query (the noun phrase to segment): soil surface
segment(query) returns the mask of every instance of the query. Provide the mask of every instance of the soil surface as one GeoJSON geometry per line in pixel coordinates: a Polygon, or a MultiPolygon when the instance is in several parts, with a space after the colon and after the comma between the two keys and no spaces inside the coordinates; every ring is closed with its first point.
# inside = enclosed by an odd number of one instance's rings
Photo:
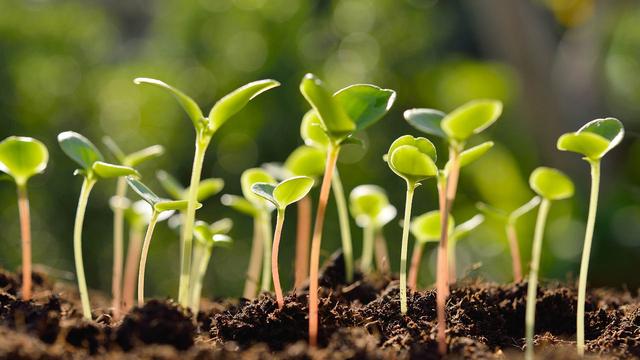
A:
{"type": "MultiPolygon", "coordinates": [[[[34,301],[20,300],[20,275],[0,270],[0,359],[75,359],[88,357],[104,359],[437,359],[435,291],[427,290],[409,294],[407,315],[400,315],[398,281],[379,275],[357,276],[355,282],[345,285],[342,258],[337,253],[326,263],[321,276],[321,290],[319,348],[310,348],[307,344],[307,288],[287,295],[284,309],[278,309],[275,299],[269,294],[262,294],[256,300],[233,299],[222,302],[203,301],[203,309],[196,317],[170,300],[150,300],[142,307],[136,307],[116,322],[108,309],[108,299],[92,296],[96,307],[93,321],[83,321],[76,293],[71,285],[51,284],[43,274],[34,273],[34,301]]],[[[467,281],[453,285],[447,305],[449,358],[500,359],[521,358],[523,348],[526,283],[495,284],[467,281]]],[[[587,301],[586,333],[589,356],[595,358],[640,358],[640,312],[637,295],[626,292],[597,289],[590,292],[587,301]]],[[[536,333],[537,354],[546,359],[575,359],[576,290],[559,284],[548,284],[538,290],[536,333]]]]}

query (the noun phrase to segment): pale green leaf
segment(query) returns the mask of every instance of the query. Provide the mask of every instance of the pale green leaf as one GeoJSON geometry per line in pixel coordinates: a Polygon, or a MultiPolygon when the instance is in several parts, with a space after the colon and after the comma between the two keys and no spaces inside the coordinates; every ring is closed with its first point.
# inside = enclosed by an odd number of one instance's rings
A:
{"type": "Polygon", "coordinates": [[[300,134],[306,145],[311,146],[326,151],[330,143],[330,140],[326,132],[324,125],[314,110],[309,110],[304,116],[301,123],[300,134]]]}
{"type": "Polygon", "coordinates": [[[251,187],[251,191],[256,195],[272,203],[275,207],[279,207],[277,201],[274,197],[274,191],[276,186],[270,183],[256,182],[258,183],[253,183],[251,187]]]}
{"type": "Polygon", "coordinates": [[[102,155],[92,142],[83,136],[73,131],[66,131],[58,135],[58,141],[60,146],[64,153],[77,163],[86,171],[91,171],[92,165],[97,161],[103,161],[104,159],[102,155]]]}
{"type": "Polygon", "coordinates": [[[140,174],[134,169],[130,167],[126,166],[119,165],[107,163],[102,161],[97,161],[93,163],[92,168],[93,173],[104,179],[109,178],[113,178],[132,175],[133,176],[140,177],[140,174]]]}
{"type": "Polygon", "coordinates": [[[41,142],[35,139],[28,137],[23,137],[11,136],[0,142],[0,171],[10,175],[19,186],[23,186],[31,176],[43,172],[47,166],[49,155],[46,146],[41,142]]]}
{"type": "Polygon", "coordinates": [[[270,202],[267,202],[262,198],[254,194],[251,188],[253,184],[261,182],[273,184],[275,186],[276,182],[274,178],[268,173],[264,169],[258,168],[251,168],[244,171],[241,176],[241,184],[242,192],[245,198],[251,202],[259,207],[265,207],[270,202]]]}
{"type": "Polygon", "coordinates": [[[545,167],[539,167],[532,172],[529,181],[531,188],[539,195],[546,199],[553,200],[559,200],[571,197],[574,193],[574,184],[568,176],[556,169],[545,167]]]}
{"type": "Polygon", "coordinates": [[[136,178],[132,176],[127,176],[126,180],[128,184],[131,188],[135,192],[152,207],[163,200],[158,196],[149,188],[146,185],[136,178]]]}
{"type": "Polygon", "coordinates": [[[326,151],[313,147],[304,145],[295,149],[288,157],[285,161],[284,166],[288,171],[290,173],[295,176],[307,176],[315,178],[323,175],[325,166],[326,151]]]}
{"type": "Polygon", "coordinates": [[[177,100],[188,115],[196,129],[201,129],[204,120],[204,116],[200,108],[194,100],[178,89],[159,80],[148,78],[137,78],[133,80],[135,84],[150,84],[168,90],[177,100]]]}
{"type": "Polygon", "coordinates": [[[161,156],[164,152],[164,147],[160,145],[154,145],[149,147],[148,147],[132,153],[125,156],[122,162],[123,165],[134,167],[150,159],[155,158],[161,156]]]}
{"type": "MultiPolygon", "coordinates": [[[[437,209],[423,214],[415,218],[411,221],[410,230],[413,236],[420,242],[439,242],[441,235],[441,220],[440,213],[437,209]]],[[[448,223],[449,235],[453,232],[455,224],[453,217],[449,216],[448,223]]]]}
{"type": "Polygon", "coordinates": [[[313,74],[306,74],[300,85],[300,91],[318,115],[329,135],[334,140],[340,140],[347,136],[356,130],[356,124],[352,121],[326,88],[323,82],[313,74]]]}
{"type": "Polygon", "coordinates": [[[382,89],[374,85],[362,84],[358,84],[349,86],[340,90],[334,94],[334,98],[348,116],[356,125],[356,130],[363,130],[381,119],[389,110],[395,101],[396,95],[395,91],[388,89],[382,89]]]}
{"type": "Polygon", "coordinates": [[[432,109],[411,109],[404,112],[404,117],[406,121],[416,129],[425,133],[443,138],[447,137],[441,127],[441,121],[447,115],[440,111],[432,109]]]}
{"type": "Polygon", "coordinates": [[[308,194],[314,184],[314,182],[312,178],[305,176],[297,176],[280,182],[275,188],[272,193],[278,208],[283,209],[289,205],[298,201],[308,194]]]}
{"type": "Polygon", "coordinates": [[[178,200],[183,199],[186,190],[179,182],[178,180],[164,170],[160,170],[156,172],[156,176],[159,181],[161,186],[173,199],[178,200]]]}
{"type": "Polygon", "coordinates": [[[258,214],[258,210],[255,205],[246,199],[242,197],[235,195],[226,194],[221,197],[221,203],[226,206],[230,207],[235,210],[244,214],[251,216],[255,216],[258,214]]]}
{"type": "Polygon", "coordinates": [[[502,102],[494,100],[474,100],[463,105],[448,114],[442,119],[441,124],[442,130],[446,133],[449,138],[458,142],[463,142],[473,135],[482,131],[495,122],[502,113],[502,102]]]}

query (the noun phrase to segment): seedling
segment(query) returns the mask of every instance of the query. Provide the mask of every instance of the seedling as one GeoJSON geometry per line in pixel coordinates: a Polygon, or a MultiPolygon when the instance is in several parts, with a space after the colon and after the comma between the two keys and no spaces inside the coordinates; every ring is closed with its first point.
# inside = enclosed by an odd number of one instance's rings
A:
{"type": "Polygon", "coordinates": [[[187,306],[190,292],[190,274],[192,250],[193,230],[200,178],[206,150],[215,132],[232,116],[241,110],[253,98],[266,91],[280,85],[276,80],[260,80],[245,85],[228,94],[215,103],[211,109],[209,115],[205,117],[197,103],[191,98],[176,88],[158,80],[146,78],[137,78],[133,81],[137,84],[149,84],[168,90],[176,99],[190,118],[196,131],[195,151],[188,197],[188,203],[182,228],[182,250],[181,269],[178,300],[181,305],[187,306]]]}
{"type": "Polygon", "coordinates": [[[306,196],[311,189],[314,183],[312,178],[305,176],[298,176],[283,181],[276,185],[268,183],[254,183],[251,188],[253,193],[267,200],[275,206],[277,210],[276,228],[273,237],[273,244],[271,264],[271,269],[278,306],[281,310],[284,305],[284,299],[279,277],[278,264],[278,256],[279,246],[285,215],[285,211],[287,206],[298,201],[306,196]]]}
{"type": "Polygon", "coordinates": [[[0,170],[10,176],[16,184],[21,233],[22,255],[22,285],[21,290],[23,299],[28,301],[31,297],[32,287],[31,254],[31,236],[30,213],[27,185],[29,178],[44,171],[47,165],[49,155],[46,146],[41,142],[33,138],[25,137],[11,136],[0,142],[0,170]]]}
{"type": "MultiPolygon", "coordinates": [[[[449,293],[447,255],[448,242],[447,223],[455,198],[460,168],[465,160],[462,155],[466,144],[470,137],[481,132],[494,123],[502,112],[502,103],[494,100],[476,100],[464,104],[448,114],[432,109],[413,109],[405,111],[404,117],[411,125],[423,132],[446,139],[449,144],[449,160],[444,172],[440,176],[438,182],[440,211],[446,215],[442,217],[441,232],[441,240],[439,246],[437,272],[437,282],[438,346],[440,354],[445,355],[447,346],[445,337],[446,325],[445,302],[449,293]]],[[[481,144],[475,150],[469,149],[468,157],[472,159],[488,145],[481,144]]]]}
{"type": "Polygon", "coordinates": [[[392,171],[405,180],[407,186],[401,250],[400,281],[401,314],[407,313],[407,267],[408,237],[410,229],[410,225],[412,202],[415,189],[425,180],[438,175],[438,170],[435,164],[436,158],[436,150],[434,145],[428,140],[422,137],[416,138],[407,134],[397,139],[392,143],[386,156],[386,160],[392,171]]]}
{"type": "Polygon", "coordinates": [[[226,218],[210,224],[202,221],[196,221],[194,228],[194,235],[197,240],[194,247],[194,258],[191,276],[194,281],[190,302],[192,311],[197,315],[199,310],[202,289],[205,275],[212,253],[214,247],[230,248],[234,241],[227,235],[233,225],[231,219],[226,218]]]}
{"type": "MultiPolygon", "coordinates": [[[[122,306],[122,295],[123,289],[122,284],[124,229],[124,209],[120,207],[114,207],[114,226],[113,240],[114,252],[112,276],[112,293],[114,314],[116,318],[119,317],[122,306]]],[[[105,136],[102,142],[121,165],[134,168],[140,164],[148,160],[159,156],[164,153],[164,148],[160,145],[154,145],[126,155],[112,138],[105,136]]],[[[120,177],[117,181],[115,197],[120,198],[125,197],[127,187],[125,177],[120,177]]]]}
{"type": "Polygon", "coordinates": [[[130,167],[112,164],[104,162],[102,155],[93,143],[80,134],[70,131],[58,134],[58,142],[64,153],[82,167],[74,172],[75,175],[82,175],[84,179],[82,185],[77,208],[74,229],[74,253],[76,272],[83,311],[83,314],[86,319],[91,319],[91,311],[84,269],[82,253],[82,233],[84,217],[87,204],[90,193],[93,187],[99,178],[115,178],[132,175],[139,176],[136,170],[130,167]]]}
{"type": "MultiPolygon", "coordinates": [[[[313,74],[306,74],[300,85],[300,91],[311,106],[314,112],[309,115],[318,118],[319,128],[328,136],[327,153],[324,174],[321,186],[312,239],[310,263],[309,308],[309,341],[311,346],[316,346],[318,329],[318,277],[323,224],[331,185],[341,145],[345,143],[356,141],[352,136],[354,132],[362,130],[380,120],[389,110],[395,99],[395,91],[380,88],[372,85],[353,85],[340,90],[332,96],[322,81],[313,74]]],[[[336,194],[336,199],[343,197],[337,203],[342,226],[343,251],[345,258],[347,281],[351,281],[353,274],[353,258],[349,234],[344,229],[344,224],[348,225],[348,212],[346,202],[343,194],[336,194]]]]}
{"type": "MultiPolygon", "coordinates": [[[[441,221],[440,212],[437,210],[432,210],[415,218],[411,221],[410,228],[411,234],[415,237],[416,241],[413,251],[408,281],[408,287],[414,292],[417,288],[418,276],[424,248],[428,242],[439,242],[441,233],[441,221]]],[[[451,216],[448,225],[448,229],[449,233],[453,232],[455,220],[451,216]]]]}
{"type": "Polygon", "coordinates": [[[577,350],[580,357],[584,355],[584,314],[589,262],[597,208],[600,177],[600,163],[602,157],[621,142],[624,136],[624,128],[621,122],[614,118],[605,118],[591,121],[583,126],[576,132],[564,134],[558,139],[557,146],[559,150],[576,152],[583,155],[585,160],[591,165],[591,186],[589,208],[579,278],[577,313],[577,350]]]}
{"type": "MultiPolygon", "coordinates": [[[[188,206],[188,200],[164,200],[159,197],[144,184],[132,176],[127,176],[126,180],[129,186],[145,201],[151,206],[152,212],[148,226],[145,234],[140,261],[138,277],[138,306],[144,305],[144,282],[146,263],[149,249],[154,229],[159,217],[161,213],[165,212],[184,211],[188,206]]],[[[196,207],[200,208],[202,204],[198,203],[196,207]]]]}
{"type": "Polygon", "coordinates": [[[526,351],[525,355],[527,359],[534,359],[534,348],[533,339],[535,328],[535,317],[537,288],[540,258],[545,225],[551,203],[551,201],[566,199],[574,195],[574,186],[572,182],[565,174],[558,170],[546,167],[539,167],[532,172],[529,181],[530,186],[542,199],[538,212],[535,229],[532,252],[532,258],[530,266],[527,294],[527,301],[525,317],[526,343],[526,351]]]}
{"type": "MultiPolygon", "coordinates": [[[[374,250],[374,243],[376,235],[382,231],[382,227],[394,218],[398,212],[395,207],[389,204],[389,201],[385,192],[382,188],[375,185],[360,185],[353,189],[349,196],[351,213],[355,220],[357,225],[363,228],[363,246],[360,264],[361,271],[366,274],[371,272],[374,250]]],[[[376,257],[379,259],[378,264],[382,263],[387,254],[381,254],[378,246],[376,257]]],[[[385,250],[387,246],[383,244],[385,250]]],[[[378,271],[383,271],[379,267],[378,271]]]]}

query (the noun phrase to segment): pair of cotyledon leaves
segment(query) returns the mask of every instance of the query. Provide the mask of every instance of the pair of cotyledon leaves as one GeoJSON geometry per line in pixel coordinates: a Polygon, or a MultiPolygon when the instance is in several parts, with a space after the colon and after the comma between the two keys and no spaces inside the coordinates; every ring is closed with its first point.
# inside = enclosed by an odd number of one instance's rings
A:
{"type": "MultiPolygon", "coordinates": [[[[439,242],[441,235],[441,222],[440,213],[437,209],[423,214],[415,218],[411,221],[410,230],[413,235],[418,241],[423,243],[428,242],[439,242]]],[[[448,232],[452,240],[458,239],[464,236],[481,224],[484,220],[484,216],[480,215],[476,215],[470,219],[455,227],[455,222],[452,216],[449,214],[448,232]]]]}
{"type": "MultiPolygon", "coordinates": [[[[188,205],[188,200],[170,200],[164,199],[155,194],[152,190],[134,176],[127,176],[126,180],[129,186],[158,213],[161,213],[165,211],[183,211],[187,209],[188,205]]],[[[202,204],[198,202],[196,205],[196,209],[202,208],[202,204]]]]}
{"type": "Polygon", "coordinates": [[[381,187],[374,185],[359,185],[353,189],[349,196],[350,202],[350,210],[355,219],[357,224],[361,227],[366,227],[372,225],[378,227],[382,227],[390,221],[396,216],[397,212],[396,208],[390,204],[387,196],[385,192],[381,187]]]}
{"type": "Polygon", "coordinates": [[[260,196],[256,195],[252,190],[252,186],[257,183],[266,183],[275,185],[277,183],[274,177],[267,171],[261,168],[251,168],[245,170],[241,175],[240,181],[243,197],[234,195],[225,194],[221,200],[224,206],[228,206],[240,212],[251,216],[255,216],[264,211],[270,212],[274,209],[274,205],[269,201],[260,196]]]}
{"type": "Polygon", "coordinates": [[[41,141],[28,137],[11,136],[0,142],[0,170],[8,175],[20,186],[25,186],[29,178],[44,171],[47,165],[49,156],[46,146],[41,141]]]}
{"type": "Polygon", "coordinates": [[[575,152],[584,155],[585,159],[591,161],[597,161],[613,148],[619,144],[624,136],[624,128],[621,122],[613,117],[593,120],[581,127],[578,131],[562,135],[558,140],[557,144],[558,150],[575,152]]]}
{"type": "Polygon", "coordinates": [[[233,240],[228,234],[233,226],[233,220],[225,218],[209,224],[200,220],[196,221],[194,225],[194,235],[197,241],[208,247],[223,247],[228,248],[233,245],[233,240]]]}

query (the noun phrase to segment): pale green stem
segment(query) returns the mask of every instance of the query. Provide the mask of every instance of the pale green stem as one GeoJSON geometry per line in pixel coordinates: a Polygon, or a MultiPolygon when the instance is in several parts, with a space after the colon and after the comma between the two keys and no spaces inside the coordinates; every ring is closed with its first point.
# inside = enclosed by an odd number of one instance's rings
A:
{"type": "Polygon", "coordinates": [[[532,255],[529,274],[527,294],[525,321],[526,345],[525,359],[530,360],[534,358],[534,346],[533,339],[535,332],[535,317],[537,298],[537,294],[538,276],[543,238],[545,225],[550,206],[550,201],[544,198],[540,205],[536,222],[533,244],[532,255]]]}
{"type": "Polygon", "coordinates": [[[159,212],[154,210],[151,217],[149,224],[147,228],[144,240],[140,263],[138,278],[138,287],[137,292],[138,302],[138,306],[144,306],[144,284],[146,264],[151,240],[155,226],[158,220],[159,212]]]}
{"type": "Polygon", "coordinates": [[[402,314],[406,314],[407,310],[407,266],[408,246],[412,200],[415,188],[415,184],[407,182],[407,186],[405,208],[403,223],[403,228],[401,248],[400,278],[400,289],[401,311],[402,314]]]}
{"type": "Polygon", "coordinates": [[[350,283],[353,281],[354,269],[354,264],[351,234],[348,209],[345,194],[338,170],[336,169],[332,178],[332,187],[337,206],[343,253],[345,264],[346,283],[350,283]]]}
{"type": "Polygon", "coordinates": [[[85,177],[83,181],[78,203],[74,227],[74,255],[76,272],[84,319],[92,320],[91,309],[84,268],[82,253],[82,232],[85,213],[88,200],[91,190],[97,181],[92,178],[85,177]]]}
{"type": "Polygon", "coordinates": [[[271,282],[272,278],[271,273],[271,265],[272,243],[272,219],[271,214],[268,210],[264,210],[260,216],[260,225],[262,230],[263,252],[261,291],[268,292],[271,290],[271,282]]]}
{"type": "Polygon", "coordinates": [[[361,270],[365,275],[371,271],[371,268],[373,257],[375,226],[374,224],[370,224],[365,226],[363,230],[363,245],[361,262],[360,263],[361,270]]]}
{"type": "MultiPolygon", "coordinates": [[[[112,305],[115,317],[118,318],[122,307],[122,282],[123,260],[124,226],[124,209],[120,206],[116,206],[114,209],[113,232],[113,243],[114,249],[113,258],[112,281],[112,293],[113,301],[112,305]]],[[[116,191],[115,195],[118,200],[123,198],[126,194],[127,189],[126,178],[121,176],[117,181],[116,191]]]]}
{"type": "Polygon", "coordinates": [[[579,356],[583,356],[585,348],[585,329],[584,320],[585,312],[586,292],[588,273],[589,262],[596,217],[598,199],[600,176],[600,160],[590,161],[591,169],[591,176],[592,180],[591,187],[589,208],[580,270],[578,288],[577,311],[577,350],[579,356]]]}
{"type": "Polygon", "coordinates": [[[200,265],[203,257],[204,249],[205,245],[196,240],[193,247],[192,262],[191,273],[190,277],[191,281],[191,288],[189,301],[189,305],[193,313],[197,314],[197,309],[199,301],[199,297],[200,296],[196,297],[196,288],[198,287],[198,283],[200,279],[198,277],[200,270],[200,265]]]}
{"type": "Polygon", "coordinates": [[[193,285],[192,296],[192,309],[193,313],[197,315],[199,310],[202,291],[204,279],[210,259],[212,252],[212,246],[203,246],[199,249],[201,254],[197,262],[194,262],[194,266],[197,266],[197,271],[195,275],[195,281],[193,285]]]}

